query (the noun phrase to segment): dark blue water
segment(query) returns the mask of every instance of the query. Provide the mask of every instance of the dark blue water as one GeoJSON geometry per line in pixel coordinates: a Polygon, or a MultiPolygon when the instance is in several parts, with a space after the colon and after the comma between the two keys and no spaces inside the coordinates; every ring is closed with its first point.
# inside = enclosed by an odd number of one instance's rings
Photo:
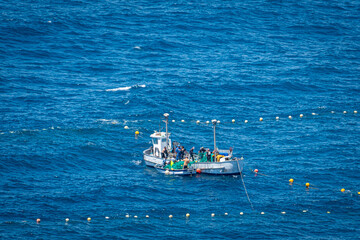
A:
{"type": "Polygon", "coordinates": [[[360,110],[360,1],[145,1],[36,1],[0,1],[0,239],[177,239],[181,238],[212,239],[354,239],[360,237],[360,164],[360,137],[359,116],[353,111],[360,110]],[[234,146],[234,154],[245,158],[244,180],[253,209],[248,201],[240,176],[209,176],[177,177],[160,175],[154,169],[146,168],[142,161],[142,151],[150,145],[150,133],[159,129],[160,119],[164,112],[170,113],[172,137],[187,147],[212,146],[212,128],[203,122],[213,119],[222,121],[217,129],[218,146],[225,148],[234,146]],[[137,129],[140,133],[138,140],[133,137],[137,129]],[[292,187],[287,181],[291,178],[295,179],[292,187]],[[257,176],[250,169],[259,169],[257,176]],[[310,189],[304,187],[308,181],[310,189]]]}

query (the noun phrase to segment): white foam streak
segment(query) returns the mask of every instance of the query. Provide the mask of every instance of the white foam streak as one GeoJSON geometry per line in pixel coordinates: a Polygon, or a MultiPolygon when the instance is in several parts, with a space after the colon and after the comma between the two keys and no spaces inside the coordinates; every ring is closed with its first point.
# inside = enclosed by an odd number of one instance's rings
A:
{"type": "Polygon", "coordinates": [[[122,91],[128,91],[132,88],[137,88],[142,87],[140,88],[144,88],[147,86],[144,84],[140,85],[137,85],[125,87],[121,87],[112,89],[106,89],[107,92],[111,92],[122,91]]]}
{"type": "Polygon", "coordinates": [[[133,87],[118,87],[120,88],[108,89],[106,91],[110,92],[123,91],[127,91],[131,89],[133,87]]]}

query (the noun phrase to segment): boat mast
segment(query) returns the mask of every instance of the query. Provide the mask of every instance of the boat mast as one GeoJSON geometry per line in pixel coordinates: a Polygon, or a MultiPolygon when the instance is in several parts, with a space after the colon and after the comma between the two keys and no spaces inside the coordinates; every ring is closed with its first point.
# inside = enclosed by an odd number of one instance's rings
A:
{"type": "Polygon", "coordinates": [[[168,142],[168,120],[169,114],[167,113],[164,114],[166,126],[166,148],[169,149],[168,142]]]}
{"type": "Polygon", "coordinates": [[[214,132],[214,153],[215,157],[214,162],[216,159],[216,148],[217,150],[216,145],[216,126],[217,120],[215,119],[212,120],[214,132]]]}

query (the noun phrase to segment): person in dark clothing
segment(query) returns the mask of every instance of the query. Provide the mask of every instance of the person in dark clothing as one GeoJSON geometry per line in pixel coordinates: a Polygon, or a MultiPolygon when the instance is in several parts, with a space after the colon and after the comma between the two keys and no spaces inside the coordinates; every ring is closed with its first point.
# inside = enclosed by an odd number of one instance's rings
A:
{"type": "Polygon", "coordinates": [[[194,161],[194,159],[193,154],[195,153],[193,153],[195,148],[196,147],[192,147],[190,151],[189,152],[190,156],[190,160],[194,161]]]}
{"type": "Polygon", "coordinates": [[[210,162],[211,162],[211,153],[209,148],[206,153],[207,161],[210,162]]]}
{"type": "Polygon", "coordinates": [[[161,154],[162,155],[162,159],[163,158],[166,160],[168,156],[168,152],[166,148],[165,146],[161,154]]]}
{"type": "Polygon", "coordinates": [[[181,146],[181,159],[180,157],[181,160],[184,159],[185,153],[186,150],[185,150],[184,146],[181,146]]]}

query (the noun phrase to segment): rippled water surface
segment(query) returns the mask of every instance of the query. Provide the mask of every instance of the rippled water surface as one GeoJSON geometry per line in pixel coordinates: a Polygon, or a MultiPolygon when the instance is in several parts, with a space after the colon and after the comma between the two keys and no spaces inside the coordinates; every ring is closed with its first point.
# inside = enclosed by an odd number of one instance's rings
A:
{"type": "Polygon", "coordinates": [[[360,140],[359,114],[360,84],[360,3],[356,1],[144,1],[43,1],[0,1],[0,239],[177,239],[181,238],[210,239],[355,239],[360,237],[360,180],[359,176],[360,140]],[[154,130],[165,129],[160,117],[166,112],[170,113],[172,139],[182,143],[187,148],[213,145],[212,128],[204,122],[214,119],[222,121],[217,128],[217,143],[222,148],[234,147],[234,154],[245,158],[243,178],[253,209],[248,199],[240,176],[214,176],[198,175],[191,177],[164,176],[145,166],[142,160],[142,151],[150,146],[150,135],[154,130]],[[135,139],[134,131],[140,131],[139,139],[135,139]],[[289,178],[295,179],[293,185],[289,185],[289,178]],[[304,188],[308,181],[310,189],[304,188]]]}

